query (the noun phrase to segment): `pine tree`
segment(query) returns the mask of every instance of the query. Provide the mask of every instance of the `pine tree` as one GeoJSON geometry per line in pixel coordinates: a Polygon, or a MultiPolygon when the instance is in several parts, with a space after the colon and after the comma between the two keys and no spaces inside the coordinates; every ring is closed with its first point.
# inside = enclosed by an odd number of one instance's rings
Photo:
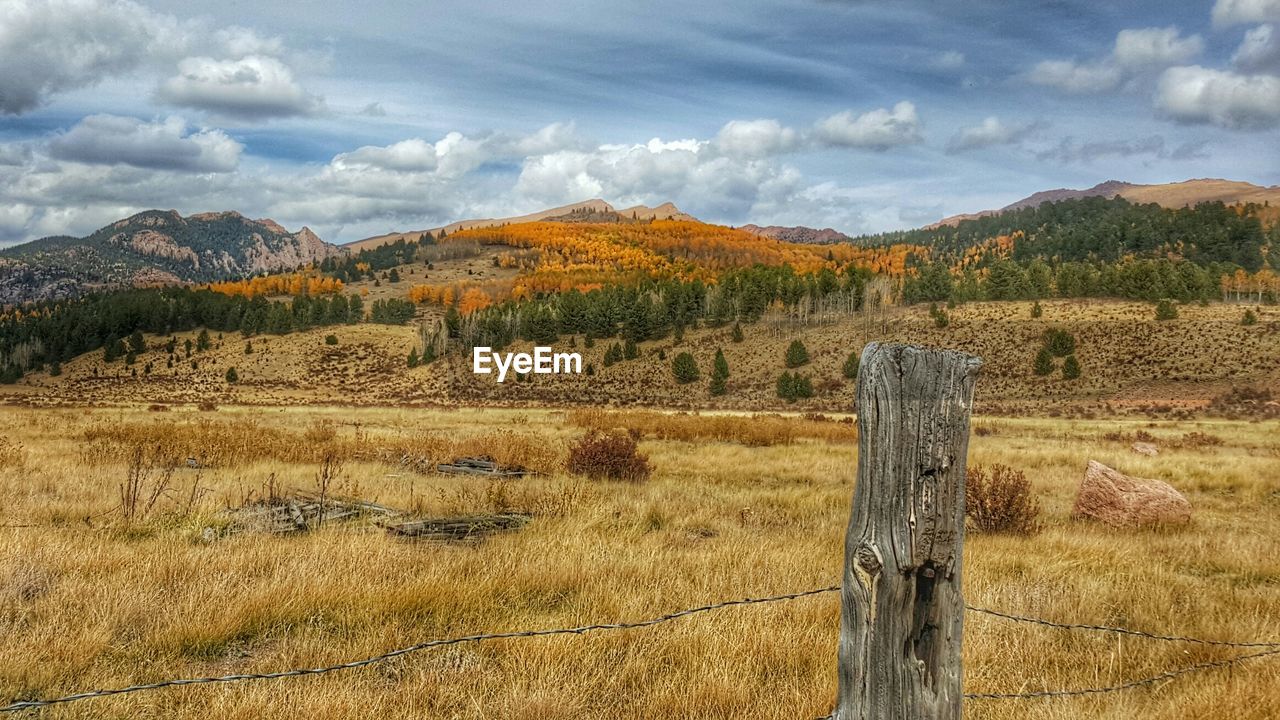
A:
{"type": "Polygon", "coordinates": [[[741,343],[744,339],[744,335],[741,327],[739,323],[735,323],[732,332],[732,341],[735,343],[741,343]]]}
{"type": "Polygon", "coordinates": [[[252,346],[252,342],[247,340],[245,344],[244,350],[244,354],[248,355],[253,354],[254,351],[252,346]]]}
{"type": "Polygon", "coordinates": [[[721,396],[727,393],[727,387],[726,378],[718,374],[714,374],[710,381],[709,390],[710,395],[715,396],[721,396]]]}
{"type": "Polygon", "coordinates": [[[623,356],[624,359],[629,360],[635,359],[639,356],[638,348],[635,341],[631,337],[627,337],[624,343],[623,356]]]}
{"type": "Polygon", "coordinates": [[[418,366],[419,362],[419,358],[417,348],[415,347],[409,352],[407,360],[407,366],[410,368],[414,368],[418,366]]]}
{"type": "Polygon", "coordinates": [[[136,353],[142,353],[146,351],[146,345],[144,337],[140,330],[135,329],[130,335],[128,343],[129,349],[136,353]]]}
{"type": "Polygon", "coordinates": [[[860,357],[857,351],[849,353],[842,367],[842,373],[845,378],[849,380],[856,380],[860,367],[860,357]]]}
{"type": "Polygon", "coordinates": [[[1074,354],[1067,356],[1064,361],[1062,369],[1062,374],[1065,379],[1072,380],[1079,378],[1081,373],[1081,368],[1074,354]]]}
{"type": "Polygon", "coordinates": [[[211,340],[207,329],[202,329],[197,337],[196,346],[196,350],[199,352],[203,352],[211,348],[211,340]]]}
{"type": "Polygon", "coordinates": [[[56,377],[61,375],[62,371],[60,363],[56,360],[50,363],[48,374],[52,377],[56,377]]]}
{"type": "Polygon", "coordinates": [[[713,363],[713,377],[718,377],[725,378],[729,377],[729,366],[721,348],[717,348],[713,363]]]}
{"type": "Polygon", "coordinates": [[[1242,325],[1247,326],[1257,325],[1258,320],[1257,316],[1252,309],[1246,309],[1242,321],[1242,325]]]}
{"type": "Polygon", "coordinates": [[[1037,319],[1041,318],[1043,314],[1043,310],[1041,305],[1038,300],[1034,302],[1031,311],[1031,316],[1033,319],[1037,319]]]}
{"type": "Polygon", "coordinates": [[[809,363],[810,358],[806,348],[800,340],[796,338],[789,346],[785,354],[785,361],[786,367],[794,369],[809,363]]]}
{"type": "Polygon", "coordinates": [[[1042,347],[1038,352],[1035,358],[1033,366],[1034,373],[1039,376],[1047,376],[1053,371],[1054,367],[1052,355],[1048,347],[1042,347]]]}
{"type": "Polygon", "coordinates": [[[687,352],[681,352],[674,360],[672,366],[673,375],[678,383],[685,384],[698,380],[699,376],[699,371],[696,362],[691,354],[687,352]]]}
{"type": "Polygon", "coordinates": [[[226,372],[225,376],[226,382],[230,383],[234,383],[238,382],[238,374],[235,367],[230,367],[226,372]]]}
{"type": "Polygon", "coordinates": [[[1155,313],[1155,317],[1157,321],[1166,321],[1178,318],[1178,311],[1172,300],[1168,299],[1163,299],[1157,302],[1155,313]]]}

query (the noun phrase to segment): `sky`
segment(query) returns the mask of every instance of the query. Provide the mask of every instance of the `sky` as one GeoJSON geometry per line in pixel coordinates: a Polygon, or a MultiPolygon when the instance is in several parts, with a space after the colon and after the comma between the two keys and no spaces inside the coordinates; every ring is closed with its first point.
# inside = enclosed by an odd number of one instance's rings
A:
{"type": "Polygon", "coordinates": [[[1089,186],[1111,179],[1150,184],[1210,176],[1280,185],[1280,0],[1132,1],[859,0],[455,1],[230,0],[194,5],[176,0],[0,0],[0,246],[59,234],[82,235],[143,209],[231,210],[313,230],[330,243],[432,227],[463,218],[507,216],[598,197],[619,205],[672,203],[707,222],[827,226],[853,235],[915,227],[951,214],[1000,207],[1040,189],[1089,186]]]}

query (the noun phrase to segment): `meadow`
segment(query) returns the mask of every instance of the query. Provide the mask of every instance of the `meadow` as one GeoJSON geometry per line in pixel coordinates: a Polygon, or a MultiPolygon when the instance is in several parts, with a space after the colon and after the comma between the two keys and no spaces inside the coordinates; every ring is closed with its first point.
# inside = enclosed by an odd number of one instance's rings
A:
{"type": "MultiPolygon", "coordinates": [[[[839,583],[856,459],[855,429],[846,416],[690,415],[652,411],[249,407],[148,409],[136,404],[112,408],[0,408],[0,702],[164,679],[334,664],[434,638],[646,618],[714,601],[805,590],[839,583]],[[478,542],[445,544],[394,539],[370,522],[333,523],[288,536],[235,530],[231,509],[295,490],[358,498],[426,517],[518,510],[535,516],[524,529],[478,542]],[[631,429],[654,470],[645,482],[593,481],[563,470],[567,448],[591,427],[631,429]],[[482,451],[540,473],[504,481],[430,473],[434,463],[482,451]]],[[[1060,621],[1110,624],[1224,640],[1280,640],[1280,555],[1280,426],[1277,422],[1022,419],[981,416],[974,418],[969,465],[1005,464],[1026,472],[1043,510],[1043,530],[1032,536],[969,533],[963,573],[970,604],[1060,621]],[[1195,518],[1185,527],[1120,532],[1069,517],[1075,490],[1088,459],[1173,484],[1191,500],[1195,518]],[[1161,453],[1149,458],[1128,449],[1138,432],[1152,436],[1161,453]]],[[[836,686],[837,593],[788,602],[726,609],[645,630],[486,642],[433,649],[363,669],[315,677],[169,689],[51,707],[29,716],[47,718],[603,718],[814,718],[829,713],[836,686]]],[[[1242,651],[1058,630],[971,615],[966,618],[965,683],[968,692],[1012,692],[1111,685],[1242,651]]],[[[1271,658],[1128,691],[1080,698],[968,702],[966,719],[1272,718],[1280,714],[1280,663],[1271,658]]]]}

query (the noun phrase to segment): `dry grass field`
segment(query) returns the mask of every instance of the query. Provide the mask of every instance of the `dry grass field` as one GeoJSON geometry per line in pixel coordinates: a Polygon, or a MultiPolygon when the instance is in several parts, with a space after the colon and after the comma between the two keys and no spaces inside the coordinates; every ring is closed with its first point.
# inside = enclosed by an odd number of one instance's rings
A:
{"type": "MultiPolygon", "coordinates": [[[[125,408],[0,409],[0,702],[178,677],[269,671],[336,663],[435,638],[644,618],[711,601],[796,591],[838,583],[856,457],[852,426],[833,419],[734,418],[736,430],[722,420],[566,411],[245,407],[154,412],[139,404],[125,408]],[[518,510],[534,513],[527,528],[473,544],[437,544],[394,539],[367,523],[333,524],[292,536],[232,531],[227,509],[288,490],[317,490],[327,477],[329,494],[362,498],[427,516],[518,510]],[[646,483],[595,482],[560,471],[567,447],[589,427],[633,427],[655,471],[646,483]],[[481,450],[545,473],[507,482],[416,472],[399,458],[445,459],[481,450]],[[121,487],[135,487],[138,503],[122,503],[121,487]]],[[[969,464],[1007,463],[1026,472],[1044,509],[1045,528],[1032,537],[969,534],[964,573],[968,602],[1056,620],[1113,624],[1217,639],[1280,641],[1280,425],[1274,422],[1016,419],[976,417],[969,464]],[[1139,476],[1163,478],[1188,496],[1196,512],[1189,528],[1121,532],[1068,518],[1075,487],[1090,457],[1139,476]],[[1140,430],[1156,437],[1158,457],[1130,453],[1129,438],[1140,430]]],[[[29,715],[44,718],[538,718],[792,719],[824,716],[834,695],[838,599],[830,594],[789,602],[721,610],[644,630],[469,644],[429,650],[372,667],[316,677],[170,689],[58,706],[29,715]]],[[[1019,625],[971,614],[966,626],[966,690],[1009,692],[1108,685],[1242,652],[1019,625]]],[[[1273,658],[1130,691],[1084,698],[969,702],[965,717],[975,720],[1273,718],[1280,715],[1280,662],[1273,658]]]]}

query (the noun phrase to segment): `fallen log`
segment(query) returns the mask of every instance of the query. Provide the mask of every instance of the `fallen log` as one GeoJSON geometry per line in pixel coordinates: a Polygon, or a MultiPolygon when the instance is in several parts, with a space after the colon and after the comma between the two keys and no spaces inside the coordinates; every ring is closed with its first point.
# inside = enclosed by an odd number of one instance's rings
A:
{"type": "Polygon", "coordinates": [[[417,539],[443,541],[456,541],[479,540],[496,533],[510,532],[521,528],[533,518],[530,514],[520,513],[506,513],[500,514],[465,516],[419,520],[388,526],[387,532],[394,536],[417,539]]]}

